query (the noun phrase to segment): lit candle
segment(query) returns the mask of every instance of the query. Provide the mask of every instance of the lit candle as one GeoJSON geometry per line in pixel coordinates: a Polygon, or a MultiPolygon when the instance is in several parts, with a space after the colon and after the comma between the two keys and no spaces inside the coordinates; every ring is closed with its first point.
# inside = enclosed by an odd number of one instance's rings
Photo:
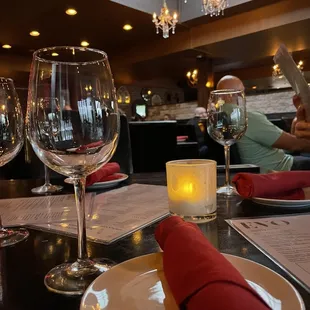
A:
{"type": "Polygon", "coordinates": [[[189,221],[198,222],[205,222],[216,218],[216,210],[217,206],[216,197],[216,162],[209,160],[181,160],[166,163],[167,177],[167,185],[169,201],[169,208],[171,213],[178,215],[189,221]]]}

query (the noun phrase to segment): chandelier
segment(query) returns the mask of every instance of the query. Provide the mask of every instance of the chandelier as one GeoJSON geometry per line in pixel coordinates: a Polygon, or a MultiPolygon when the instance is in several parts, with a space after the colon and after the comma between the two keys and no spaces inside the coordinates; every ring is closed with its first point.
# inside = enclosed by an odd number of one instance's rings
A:
{"type": "Polygon", "coordinates": [[[211,18],[213,16],[219,16],[222,11],[222,15],[224,15],[224,10],[228,7],[228,3],[227,0],[203,0],[202,5],[202,9],[205,14],[206,15],[210,14],[211,18]]]}
{"type": "MultiPolygon", "coordinates": [[[[283,79],[284,77],[284,76],[278,64],[276,64],[273,66],[272,77],[275,79],[283,79]]],[[[300,60],[297,65],[297,68],[302,72],[304,67],[303,68],[304,62],[301,60],[300,60]]]]}
{"type": "Polygon", "coordinates": [[[198,70],[196,69],[192,71],[193,72],[189,71],[188,71],[186,75],[187,76],[187,80],[189,84],[191,87],[195,87],[197,85],[198,81],[198,70]]]}
{"type": "Polygon", "coordinates": [[[173,16],[170,15],[169,10],[167,6],[166,0],[164,0],[160,15],[157,17],[156,13],[153,14],[153,22],[155,25],[156,29],[156,33],[159,34],[159,30],[160,28],[163,32],[163,38],[169,38],[169,31],[172,30],[172,34],[175,34],[175,31],[176,25],[178,21],[178,17],[176,13],[173,14],[173,16]]]}

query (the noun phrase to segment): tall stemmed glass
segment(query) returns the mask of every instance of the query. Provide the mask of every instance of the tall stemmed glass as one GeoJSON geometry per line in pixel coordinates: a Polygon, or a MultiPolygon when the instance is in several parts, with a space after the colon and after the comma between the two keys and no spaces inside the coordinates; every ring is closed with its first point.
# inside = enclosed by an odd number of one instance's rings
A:
{"type": "Polygon", "coordinates": [[[243,136],[247,128],[247,119],[245,95],[243,91],[235,90],[218,90],[216,91],[212,91],[210,95],[208,107],[208,133],[215,141],[224,146],[225,158],[225,168],[226,174],[224,186],[218,189],[217,193],[229,196],[235,193],[234,189],[230,183],[230,146],[232,145],[243,136]]]}
{"type": "MultiPolygon", "coordinates": [[[[1,77],[0,78],[0,167],[2,167],[13,159],[18,154],[22,147],[24,142],[23,127],[23,116],[17,93],[14,86],[13,80],[1,77]]],[[[0,218],[0,247],[3,247],[16,244],[29,236],[28,231],[22,228],[10,229],[6,229],[2,226],[1,215],[0,218]]]]}
{"type": "Polygon", "coordinates": [[[45,179],[45,183],[41,186],[34,188],[30,191],[35,194],[42,195],[46,194],[55,193],[61,191],[63,187],[58,185],[54,185],[50,183],[50,175],[49,168],[45,165],[44,164],[45,179]]]}
{"type": "Polygon", "coordinates": [[[112,156],[117,146],[119,131],[119,118],[112,76],[107,56],[104,52],[98,50],[78,47],[53,47],[39,50],[34,53],[29,83],[27,128],[28,137],[35,152],[45,165],[59,173],[74,179],[74,183],[77,210],[78,252],[78,260],[72,264],[63,264],[52,269],[45,277],[45,284],[48,289],[58,293],[70,295],[81,295],[95,277],[109,268],[111,261],[104,259],[95,261],[88,258],[86,246],[85,209],[85,188],[86,176],[94,172],[108,162],[112,156]]]}

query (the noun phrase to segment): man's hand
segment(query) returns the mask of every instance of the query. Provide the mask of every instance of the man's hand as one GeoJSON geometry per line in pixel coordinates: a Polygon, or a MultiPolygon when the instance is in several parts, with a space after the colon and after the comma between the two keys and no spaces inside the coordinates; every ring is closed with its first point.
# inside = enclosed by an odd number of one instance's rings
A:
{"type": "Polygon", "coordinates": [[[310,139],[310,123],[306,122],[306,114],[305,109],[301,101],[300,97],[294,95],[293,100],[294,106],[295,106],[297,110],[295,119],[293,120],[292,127],[292,134],[299,138],[310,139]]]}

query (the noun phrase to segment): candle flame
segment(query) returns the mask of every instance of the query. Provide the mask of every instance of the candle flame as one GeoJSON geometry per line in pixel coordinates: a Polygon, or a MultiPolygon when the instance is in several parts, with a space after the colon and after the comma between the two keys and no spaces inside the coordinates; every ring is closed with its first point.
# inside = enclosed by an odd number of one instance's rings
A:
{"type": "Polygon", "coordinates": [[[183,187],[183,191],[188,194],[192,194],[193,192],[193,183],[185,183],[183,187]]]}

